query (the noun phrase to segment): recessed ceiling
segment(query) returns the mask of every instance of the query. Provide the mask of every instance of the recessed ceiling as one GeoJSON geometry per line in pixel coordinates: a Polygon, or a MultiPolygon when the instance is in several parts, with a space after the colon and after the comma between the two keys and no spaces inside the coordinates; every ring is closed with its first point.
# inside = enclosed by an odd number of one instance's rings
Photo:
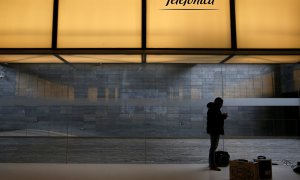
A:
{"type": "Polygon", "coordinates": [[[59,59],[52,55],[0,55],[0,63],[63,63],[63,61],[59,60],[59,59]]]}
{"type": "MultiPolygon", "coordinates": [[[[256,64],[264,63],[262,64],[283,63],[300,63],[300,55],[276,55],[278,56],[270,55],[238,55],[231,57],[228,61],[228,55],[146,55],[147,63],[182,63],[197,64],[206,63],[211,64],[222,63],[225,59],[225,63],[248,63],[256,64]]],[[[61,60],[57,57],[53,55],[31,55],[0,55],[0,63],[142,63],[142,55],[121,55],[117,54],[97,55],[82,54],[80,55],[58,55],[64,60],[61,60]]]]}
{"type": "Polygon", "coordinates": [[[228,57],[229,56],[223,55],[148,55],[147,58],[147,63],[219,63],[223,61],[224,59],[228,57]]]}
{"type": "Polygon", "coordinates": [[[284,56],[282,55],[275,56],[271,55],[257,56],[253,55],[239,55],[231,58],[230,60],[226,61],[226,63],[268,63],[296,63],[300,62],[300,55],[288,55],[284,56]]]}
{"type": "Polygon", "coordinates": [[[71,63],[141,63],[141,55],[59,55],[68,62],[71,63]]]}

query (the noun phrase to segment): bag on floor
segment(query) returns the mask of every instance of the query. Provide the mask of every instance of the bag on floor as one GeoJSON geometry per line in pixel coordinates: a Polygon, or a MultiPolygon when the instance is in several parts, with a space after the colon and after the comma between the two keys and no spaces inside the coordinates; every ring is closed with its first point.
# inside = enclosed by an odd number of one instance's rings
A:
{"type": "Polygon", "coordinates": [[[230,156],[228,152],[224,151],[216,151],[215,154],[215,164],[219,167],[225,167],[229,165],[230,156]]]}

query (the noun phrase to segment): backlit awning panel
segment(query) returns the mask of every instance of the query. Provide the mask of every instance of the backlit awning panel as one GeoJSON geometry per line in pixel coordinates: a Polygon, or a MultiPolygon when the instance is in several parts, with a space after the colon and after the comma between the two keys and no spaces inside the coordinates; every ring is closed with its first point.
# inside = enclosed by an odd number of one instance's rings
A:
{"type": "Polygon", "coordinates": [[[0,0],[0,48],[51,48],[52,38],[52,30],[53,4],[54,4],[53,0],[0,0]]]}
{"type": "Polygon", "coordinates": [[[147,2],[147,47],[150,48],[231,48],[230,21],[230,13],[229,0],[214,1],[214,4],[187,4],[184,6],[181,4],[171,4],[167,5],[166,0],[151,0],[147,2]]]}
{"type": "Polygon", "coordinates": [[[141,0],[60,0],[59,3],[58,36],[58,47],[61,48],[141,48],[141,0]]]}
{"type": "Polygon", "coordinates": [[[299,9],[300,7],[300,1],[298,0],[236,0],[236,14],[237,36],[237,42],[238,48],[300,48],[300,19],[299,21],[300,13],[299,9]]]}

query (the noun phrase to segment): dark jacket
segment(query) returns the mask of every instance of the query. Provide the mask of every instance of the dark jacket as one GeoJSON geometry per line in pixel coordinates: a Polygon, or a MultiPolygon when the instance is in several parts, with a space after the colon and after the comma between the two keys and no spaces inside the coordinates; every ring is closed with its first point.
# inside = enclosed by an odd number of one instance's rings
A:
{"type": "Polygon", "coordinates": [[[220,134],[224,135],[224,121],[226,118],[227,117],[223,115],[220,109],[214,104],[216,103],[211,102],[207,104],[208,111],[207,112],[207,133],[209,134],[220,135],[220,134]]]}

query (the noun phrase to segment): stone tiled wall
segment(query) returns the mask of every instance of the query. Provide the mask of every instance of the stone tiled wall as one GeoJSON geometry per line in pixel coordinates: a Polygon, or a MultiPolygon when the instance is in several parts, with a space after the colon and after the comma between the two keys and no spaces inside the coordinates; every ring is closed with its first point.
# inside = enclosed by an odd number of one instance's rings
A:
{"type": "MultiPolygon", "coordinates": [[[[201,64],[197,65],[185,64],[103,64],[99,65],[93,64],[76,64],[72,66],[65,64],[20,64],[5,67],[5,77],[0,80],[0,112],[1,116],[0,135],[34,135],[51,136],[62,135],[85,136],[118,137],[195,137],[206,136],[206,104],[218,96],[226,98],[248,98],[279,97],[286,92],[291,92],[292,96],[296,96],[297,72],[300,68],[299,65],[217,65],[201,64]]],[[[296,136],[299,128],[299,107],[268,107],[254,106],[250,107],[240,106],[224,106],[223,110],[231,115],[225,125],[226,134],[234,136],[296,136]]]]}

